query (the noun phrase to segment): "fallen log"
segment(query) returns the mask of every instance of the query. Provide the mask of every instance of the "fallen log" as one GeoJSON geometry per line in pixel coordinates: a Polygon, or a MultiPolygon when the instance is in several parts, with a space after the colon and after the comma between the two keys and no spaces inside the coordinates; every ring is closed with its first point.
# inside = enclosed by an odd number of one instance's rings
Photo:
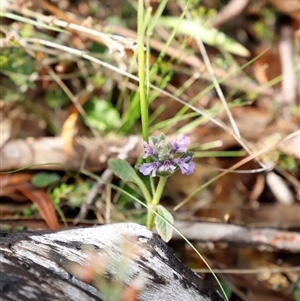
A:
{"type": "Polygon", "coordinates": [[[145,227],[131,223],[122,223],[95,227],[70,229],[55,232],[11,233],[1,232],[0,251],[0,258],[1,262],[0,293],[2,301],[16,300],[21,301],[35,300],[60,301],[84,301],[95,300],[132,301],[136,300],[147,301],[177,301],[224,301],[223,297],[211,284],[194,273],[182,264],[175,256],[170,248],[155,234],[149,231],[145,227]],[[119,297],[112,297],[113,292],[121,288],[119,297]],[[84,281],[90,277],[92,281],[88,283],[84,281]],[[93,256],[89,255],[93,250],[93,256]],[[131,290],[131,295],[127,293],[131,290]]]}
{"type": "Polygon", "coordinates": [[[109,158],[119,157],[125,154],[127,159],[130,163],[134,163],[138,157],[143,153],[143,142],[141,138],[137,136],[130,136],[112,140],[105,140],[96,138],[76,137],[73,142],[72,148],[69,154],[66,153],[64,140],[60,137],[48,137],[33,139],[17,139],[8,141],[5,145],[0,148],[0,156],[4,164],[1,164],[0,171],[4,171],[16,169],[21,167],[25,167],[35,169],[64,170],[64,169],[77,171],[81,169],[92,171],[101,171],[107,167],[107,162],[109,158]]]}
{"type": "MultiPolygon", "coordinates": [[[[69,154],[66,151],[65,142],[62,137],[47,137],[9,140],[0,149],[0,158],[2,159],[0,167],[0,172],[26,168],[30,169],[55,170],[69,170],[76,171],[80,170],[101,171],[107,168],[108,159],[117,157],[125,159],[131,164],[135,163],[137,159],[143,155],[144,147],[142,137],[132,135],[127,137],[119,137],[110,139],[106,139],[82,137],[74,137],[73,144],[69,154]]],[[[278,149],[295,158],[300,160],[299,151],[300,132],[294,125],[281,129],[284,135],[290,135],[278,143],[278,149]]],[[[264,137],[280,130],[277,128],[267,128],[267,124],[272,118],[266,119],[265,113],[259,114],[260,118],[256,117],[258,113],[254,110],[247,110],[247,114],[253,119],[247,121],[249,122],[259,124],[259,129],[266,129],[256,133],[255,139],[258,134],[264,137]]],[[[223,132],[224,130],[213,125],[204,131],[214,133],[214,139],[222,141],[223,145],[217,148],[219,150],[225,150],[238,144],[232,135],[223,132]]],[[[254,140],[253,131],[244,125],[246,123],[245,118],[238,119],[238,116],[244,116],[242,111],[235,110],[236,112],[234,116],[238,127],[242,128],[243,138],[249,141],[254,140]]],[[[213,138],[209,135],[205,135],[201,137],[201,143],[209,143],[213,138]]],[[[199,134],[191,134],[191,141],[199,141],[199,134]]],[[[166,138],[172,140],[176,137],[172,135],[166,138]]]]}

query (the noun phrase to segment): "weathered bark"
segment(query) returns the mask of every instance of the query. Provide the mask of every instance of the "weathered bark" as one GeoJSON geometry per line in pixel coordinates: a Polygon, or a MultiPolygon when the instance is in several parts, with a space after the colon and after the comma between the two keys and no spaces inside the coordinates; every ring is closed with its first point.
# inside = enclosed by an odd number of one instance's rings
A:
{"type": "MultiPolygon", "coordinates": [[[[108,279],[110,284],[116,280],[123,288],[132,286],[137,279],[142,280],[142,285],[139,291],[138,300],[145,301],[151,300],[168,301],[182,300],[191,301],[220,301],[224,300],[212,285],[195,274],[182,264],[175,256],[172,251],[159,237],[140,225],[124,223],[88,228],[80,228],[48,233],[43,232],[14,234],[2,233],[0,245],[1,268],[0,287],[1,301],[16,300],[20,301],[31,300],[54,300],[65,301],[110,300],[108,295],[104,295],[100,284],[100,292],[91,284],[85,283],[71,274],[72,266],[87,266],[89,257],[84,250],[87,245],[98,255],[98,262],[93,261],[92,264],[99,267],[99,260],[102,265],[99,274],[108,279]],[[119,263],[126,266],[125,273],[118,269],[119,263]]],[[[120,297],[120,300],[133,300],[120,297]]],[[[96,278],[92,278],[96,284],[96,278]]]]}

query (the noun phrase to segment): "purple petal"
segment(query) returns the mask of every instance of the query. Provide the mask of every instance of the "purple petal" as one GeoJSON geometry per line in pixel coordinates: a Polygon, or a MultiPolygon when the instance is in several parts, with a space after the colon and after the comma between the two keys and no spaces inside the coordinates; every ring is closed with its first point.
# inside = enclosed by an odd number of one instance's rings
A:
{"type": "Polygon", "coordinates": [[[194,162],[190,161],[190,162],[187,161],[191,160],[191,157],[189,156],[185,158],[174,159],[173,161],[177,164],[180,169],[182,173],[183,174],[191,175],[194,171],[195,166],[194,162]]]}
{"type": "Polygon", "coordinates": [[[165,160],[161,166],[159,167],[158,171],[163,173],[167,172],[168,174],[168,172],[172,173],[176,168],[176,166],[174,166],[170,160],[165,160]]]}
{"type": "Polygon", "coordinates": [[[176,140],[173,144],[173,148],[175,151],[176,152],[183,153],[187,151],[187,147],[190,143],[190,138],[181,134],[179,134],[177,139],[176,140]]]}
{"type": "Polygon", "coordinates": [[[144,141],[145,153],[143,157],[144,159],[148,157],[149,156],[156,156],[157,154],[156,150],[145,141],[144,141]]]}
{"type": "Polygon", "coordinates": [[[144,175],[150,175],[148,174],[152,173],[152,177],[154,177],[156,176],[156,172],[159,167],[160,167],[160,163],[158,162],[153,162],[149,163],[145,163],[140,166],[139,171],[144,175]]]}
{"type": "Polygon", "coordinates": [[[194,162],[191,161],[188,163],[188,167],[186,169],[186,173],[185,171],[186,175],[191,175],[194,171],[195,166],[194,162]]]}

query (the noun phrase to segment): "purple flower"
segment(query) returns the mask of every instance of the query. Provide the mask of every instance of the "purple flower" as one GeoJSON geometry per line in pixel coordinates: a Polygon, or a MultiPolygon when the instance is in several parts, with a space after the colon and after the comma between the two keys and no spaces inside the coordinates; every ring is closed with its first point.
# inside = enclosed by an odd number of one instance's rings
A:
{"type": "Polygon", "coordinates": [[[145,153],[143,157],[144,159],[148,157],[149,156],[157,156],[157,154],[156,150],[145,141],[142,143],[144,143],[145,149],[145,153]]]}
{"type": "Polygon", "coordinates": [[[188,152],[187,147],[190,143],[190,137],[179,134],[177,139],[173,142],[168,142],[165,136],[162,132],[159,137],[151,137],[154,147],[150,146],[145,140],[144,143],[145,153],[143,157],[144,159],[150,156],[153,162],[140,164],[136,165],[136,167],[142,174],[146,175],[150,175],[153,177],[158,176],[162,176],[166,177],[172,175],[176,170],[180,169],[183,174],[191,175],[194,171],[195,165],[192,161],[194,154],[193,152],[188,152]],[[183,153],[180,158],[174,158],[177,153],[183,153]]]}
{"type": "Polygon", "coordinates": [[[192,157],[190,156],[183,158],[174,159],[173,162],[177,164],[180,169],[182,173],[183,174],[191,175],[194,171],[195,166],[194,162],[191,161],[192,157]]]}
{"type": "Polygon", "coordinates": [[[183,153],[187,151],[187,147],[190,143],[190,138],[181,134],[179,134],[178,137],[174,143],[173,141],[173,148],[175,152],[183,153]]]}
{"type": "Polygon", "coordinates": [[[161,163],[159,162],[153,162],[149,163],[145,163],[140,166],[139,169],[140,172],[145,175],[149,175],[151,173],[152,177],[154,177],[156,176],[156,172],[159,167],[160,167],[161,163]]]}

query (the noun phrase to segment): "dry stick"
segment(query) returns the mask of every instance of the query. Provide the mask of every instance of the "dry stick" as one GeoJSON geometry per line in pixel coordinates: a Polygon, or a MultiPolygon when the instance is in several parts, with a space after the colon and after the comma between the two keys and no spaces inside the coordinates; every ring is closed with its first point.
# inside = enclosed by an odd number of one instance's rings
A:
{"type": "Polygon", "coordinates": [[[80,208],[80,211],[77,216],[74,220],[74,224],[76,224],[81,221],[85,219],[87,215],[89,207],[91,206],[98,192],[104,184],[105,183],[107,183],[112,176],[113,174],[112,170],[108,167],[103,173],[101,176],[93,185],[85,199],[80,208]]]}
{"type": "MultiPolygon", "coordinates": [[[[229,274],[252,274],[269,273],[273,273],[271,274],[278,273],[279,273],[300,272],[300,267],[298,266],[294,266],[292,267],[288,267],[268,268],[263,268],[243,269],[218,269],[214,268],[214,272],[216,273],[229,274]]],[[[207,269],[191,269],[196,273],[212,273],[207,269]]]]}
{"type": "Polygon", "coordinates": [[[201,39],[196,39],[197,44],[199,48],[205,63],[207,69],[210,75],[215,88],[218,95],[224,107],[233,129],[235,133],[238,137],[240,137],[240,133],[235,121],[230,110],[223,93],[221,89],[217,79],[215,75],[205,48],[203,43],[201,39]]]}
{"type": "Polygon", "coordinates": [[[112,199],[111,192],[111,187],[107,185],[106,187],[105,200],[106,205],[105,212],[105,223],[109,224],[111,222],[110,218],[111,214],[112,202],[111,203],[112,199]]]}
{"type": "Polygon", "coordinates": [[[185,204],[197,193],[218,179],[227,174],[240,167],[246,163],[254,159],[263,154],[274,147],[280,142],[283,140],[286,140],[291,138],[298,134],[299,130],[278,141],[272,144],[253,154],[252,154],[240,161],[235,164],[227,170],[208,181],[198,189],[197,189],[184,200],[173,209],[173,212],[177,210],[185,204]]]}
{"type": "MultiPolygon", "coordinates": [[[[67,21],[60,20],[53,16],[46,16],[32,11],[25,8],[21,8],[9,5],[7,7],[4,3],[4,8],[5,8],[36,19],[40,22],[47,24],[52,24],[60,28],[63,28],[71,32],[75,32],[78,34],[84,34],[84,37],[101,44],[107,46],[111,52],[116,51],[116,50],[123,56],[126,54],[123,48],[128,48],[134,51],[136,48],[136,41],[131,39],[127,39],[117,35],[106,34],[91,28],[81,25],[79,21],[69,17],[64,13],[62,17],[66,18],[67,21]]],[[[55,7],[48,3],[40,0],[42,7],[49,11],[54,13],[55,7]]]]}
{"type": "MultiPolygon", "coordinates": [[[[295,177],[291,174],[285,170],[285,169],[278,165],[277,165],[274,167],[276,171],[280,174],[294,187],[295,191],[299,191],[300,183],[297,179],[296,177],[295,177]]],[[[300,137],[299,138],[300,140],[300,137]]]]}
{"type": "MultiPolygon", "coordinates": [[[[240,138],[240,133],[235,121],[230,110],[223,93],[221,89],[218,81],[216,77],[213,69],[208,56],[207,52],[203,43],[201,39],[197,38],[195,38],[196,42],[204,61],[207,70],[210,76],[215,88],[218,95],[224,107],[226,113],[232,126],[233,130],[238,138],[239,136],[240,138]]],[[[193,19],[190,13],[189,14],[189,19],[193,19]]]]}
{"type": "Polygon", "coordinates": [[[245,9],[249,2],[249,0],[232,0],[226,5],[225,5],[223,9],[219,12],[217,14],[214,21],[213,26],[217,28],[224,23],[230,20],[235,17],[239,14],[245,9]]]}
{"type": "Polygon", "coordinates": [[[293,33],[293,29],[291,25],[282,25],[279,30],[279,46],[278,44],[282,73],[282,85],[281,90],[282,92],[283,102],[289,104],[296,104],[297,90],[296,78],[294,58],[293,48],[293,40],[294,36],[293,33]]]}
{"type": "MultiPolygon", "coordinates": [[[[300,234],[294,231],[280,230],[269,228],[251,228],[234,224],[217,223],[207,222],[200,222],[178,221],[173,225],[180,233],[182,235],[190,241],[196,241],[221,243],[223,242],[244,245],[253,245],[257,248],[263,246],[267,249],[274,249],[298,253],[300,252],[300,234]]],[[[181,239],[181,238],[176,231],[171,239],[181,239]]]]}

